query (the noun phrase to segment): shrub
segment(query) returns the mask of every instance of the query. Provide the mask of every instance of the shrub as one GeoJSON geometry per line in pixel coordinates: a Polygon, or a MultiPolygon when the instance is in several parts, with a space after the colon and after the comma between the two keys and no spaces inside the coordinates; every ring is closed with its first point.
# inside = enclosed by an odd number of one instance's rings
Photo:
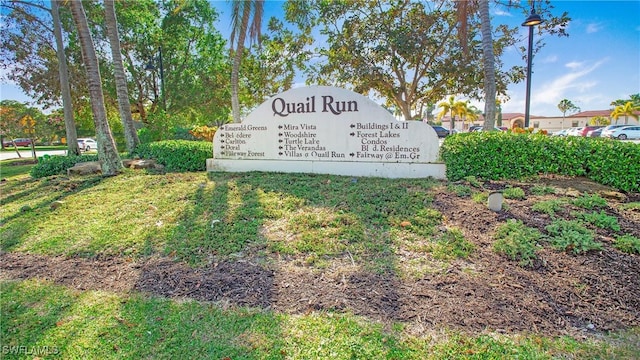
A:
{"type": "Polygon", "coordinates": [[[536,185],[531,188],[531,190],[532,194],[537,195],[555,194],[555,190],[553,187],[545,185],[536,185]]]}
{"type": "Polygon", "coordinates": [[[553,247],[559,250],[566,251],[571,251],[576,254],[587,252],[591,250],[602,250],[602,244],[595,241],[593,232],[588,229],[579,221],[555,220],[549,225],[545,227],[550,236],[550,241],[553,247]]]}
{"type": "Polygon", "coordinates": [[[550,199],[552,200],[543,201],[533,204],[532,209],[534,211],[543,213],[547,214],[552,217],[554,217],[557,211],[561,210],[564,206],[565,202],[562,200],[554,199],[550,199]]]}
{"type": "Polygon", "coordinates": [[[184,172],[189,171],[206,171],[206,159],[213,157],[213,148],[211,142],[192,141],[182,140],[168,140],[139,145],[132,154],[148,159],[154,159],[159,163],[165,166],[166,171],[184,172]]]}
{"type": "Polygon", "coordinates": [[[603,198],[596,194],[590,195],[585,192],[582,196],[571,201],[573,205],[586,209],[602,208],[607,206],[607,201],[603,198]]]}
{"type": "Polygon", "coordinates": [[[464,238],[463,233],[457,229],[449,229],[437,239],[432,251],[434,258],[446,260],[456,258],[467,258],[475,248],[473,244],[464,238]]]}
{"type": "Polygon", "coordinates": [[[93,161],[98,161],[98,155],[64,156],[52,156],[46,155],[38,158],[38,163],[30,170],[30,175],[35,178],[40,178],[55,175],[66,174],[67,170],[68,169],[76,165],[77,163],[93,161]]]}
{"type": "Polygon", "coordinates": [[[627,234],[616,238],[613,246],[623,252],[631,254],[635,253],[636,254],[640,254],[640,239],[631,235],[627,234]]]}
{"type": "Polygon", "coordinates": [[[634,160],[640,158],[640,148],[636,144],[610,140],[579,137],[549,137],[539,133],[535,134],[511,132],[471,132],[445,138],[440,150],[440,158],[446,163],[446,176],[451,181],[457,181],[469,176],[492,180],[527,178],[541,174],[554,174],[570,176],[586,176],[597,182],[631,192],[640,190],[640,162],[634,160]]]}
{"type": "Polygon", "coordinates": [[[494,251],[504,254],[511,260],[518,260],[521,266],[530,266],[536,257],[537,242],[543,235],[536,229],[527,227],[520,220],[510,219],[506,223],[499,226],[493,238],[497,240],[493,245],[494,251]]]}
{"type": "Polygon", "coordinates": [[[602,209],[600,212],[584,213],[575,213],[574,216],[598,227],[604,229],[610,229],[616,231],[620,231],[620,226],[616,217],[608,215],[602,209]]]}
{"type": "Polygon", "coordinates": [[[525,193],[523,189],[518,187],[509,187],[504,189],[503,194],[505,198],[510,199],[525,199],[525,193]]]}
{"type": "Polygon", "coordinates": [[[472,192],[471,188],[470,187],[466,185],[454,184],[450,184],[447,186],[447,190],[454,193],[459,197],[466,197],[471,196],[472,192]]]}

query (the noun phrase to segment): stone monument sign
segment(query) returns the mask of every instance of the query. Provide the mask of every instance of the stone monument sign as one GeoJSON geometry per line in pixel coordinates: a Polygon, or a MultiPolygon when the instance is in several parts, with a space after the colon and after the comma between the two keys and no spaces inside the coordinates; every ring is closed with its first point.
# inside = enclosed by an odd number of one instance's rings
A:
{"type": "Polygon", "coordinates": [[[424,177],[445,178],[445,165],[438,162],[439,143],[436,133],[428,124],[418,121],[398,121],[388,111],[366,97],[345,89],[323,86],[313,86],[288,90],[264,102],[241,123],[226,124],[218,129],[213,140],[213,159],[207,159],[207,171],[227,171],[234,172],[257,171],[311,173],[394,178],[415,178],[424,177]]]}

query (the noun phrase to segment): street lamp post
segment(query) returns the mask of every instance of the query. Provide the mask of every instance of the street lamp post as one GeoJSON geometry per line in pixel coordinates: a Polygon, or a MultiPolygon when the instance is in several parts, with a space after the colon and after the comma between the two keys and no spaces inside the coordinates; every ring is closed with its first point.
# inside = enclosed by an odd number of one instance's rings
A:
{"type": "Polygon", "coordinates": [[[529,27],[528,49],[527,62],[526,92],[525,115],[525,119],[524,128],[529,129],[530,115],[531,77],[532,61],[533,35],[533,27],[540,24],[544,21],[539,15],[535,13],[534,4],[532,1],[531,13],[527,19],[521,25],[529,27]]]}
{"type": "MultiPolygon", "coordinates": [[[[161,88],[161,92],[160,96],[162,100],[163,110],[167,111],[166,110],[165,88],[164,83],[164,70],[163,65],[162,48],[158,46],[158,63],[160,75],[161,88]]],[[[145,70],[150,70],[152,71],[156,69],[155,65],[154,65],[153,61],[149,61],[145,67],[145,70]]]]}

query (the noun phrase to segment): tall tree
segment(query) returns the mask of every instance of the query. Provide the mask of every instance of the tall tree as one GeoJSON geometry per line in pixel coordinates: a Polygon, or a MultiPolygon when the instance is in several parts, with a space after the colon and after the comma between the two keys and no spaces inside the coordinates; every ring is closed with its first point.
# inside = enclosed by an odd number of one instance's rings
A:
{"type": "Polygon", "coordinates": [[[620,116],[624,116],[625,124],[628,124],[628,116],[635,118],[638,122],[640,115],[638,114],[640,111],[640,105],[635,105],[632,101],[627,101],[624,105],[620,105],[615,108],[611,113],[611,117],[617,120],[620,116]]]}
{"type": "Polygon", "coordinates": [[[116,146],[107,119],[99,65],[93,41],[82,2],[78,1],[71,1],[69,4],[78,35],[87,74],[88,86],[98,145],[98,154],[101,161],[102,175],[109,176],[117,175],[123,167],[122,162],[118,154],[116,146]]]}
{"type": "Polygon", "coordinates": [[[59,2],[62,0],[53,0],[51,3],[51,11],[53,23],[53,27],[56,44],[56,52],[58,60],[58,65],[60,86],[63,104],[63,109],[67,147],[69,156],[77,156],[81,154],[77,141],[77,132],[73,112],[73,105],[71,95],[67,62],[64,50],[64,44],[62,34],[62,26],[59,11],[59,2]]]}
{"type": "Polygon", "coordinates": [[[239,74],[240,66],[243,56],[246,37],[249,31],[249,38],[253,40],[259,39],[260,35],[264,4],[264,0],[250,0],[246,1],[232,1],[232,26],[231,39],[232,47],[235,42],[235,51],[233,59],[233,64],[231,76],[232,98],[232,109],[233,121],[237,123],[241,121],[240,116],[239,91],[239,74]]]}
{"type": "Polygon", "coordinates": [[[467,102],[461,101],[456,101],[454,96],[450,96],[447,101],[440,102],[437,106],[443,109],[437,114],[437,119],[442,119],[445,115],[449,114],[450,118],[450,129],[452,133],[455,128],[455,116],[464,116],[467,112],[467,102]]]}
{"type": "Polygon", "coordinates": [[[127,86],[127,80],[123,63],[122,58],[120,43],[118,32],[118,26],[115,8],[114,0],[104,0],[105,10],[105,24],[107,29],[113,62],[114,71],[119,111],[124,130],[126,144],[128,152],[133,152],[139,142],[138,136],[133,121],[127,86]]]}
{"type": "Polygon", "coordinates": [[[484,130],[488,131],[493,129],[495,125],[496,115],[496,79],[495,64],[494,49],[492,37],[492,30],[489,11],[489,0],[478,0],[482,39],[483,59],[483,68],[484,76],[483,80],[484,86],[484,98],[485,102],[484,111],[484,122],[483,126],[484,130]]]}
{"type": "Polygon", "coordinates": [[[563,115],[562,124],[562,128],[564,128],[565,117],[567,112],[576,112],[580,111],[580,108],[573,104],[570,100],[566,99],[562,99],[557,106],[560,111],[561,111],[563,115]]]}

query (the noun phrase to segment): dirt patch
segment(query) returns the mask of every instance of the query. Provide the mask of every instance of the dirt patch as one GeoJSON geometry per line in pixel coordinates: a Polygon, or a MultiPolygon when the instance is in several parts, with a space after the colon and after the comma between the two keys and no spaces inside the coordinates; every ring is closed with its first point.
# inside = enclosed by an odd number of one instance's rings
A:
{"type": "MultiPolygon", "coordinates": [[[[378,274],[365,271],[347,255],[336,259],[325,269],[312,268],[296,257],[259,259],[250,255],[235,261],[228,260],[195,269],[167,258],[152,258],[135,262],[121,258],[89,259],[53,257],[15,253],[0,253],[0,279],[44,278],[80,290],[97,289],[120,292],[138,291],[171,298],[188,298],[234,306],[247,306],[294,314],[322,311],[348,312],[386,323],[403,322],[411,332],[419,334],[436,329],[448,328],[474,334],[490,331],[513,333],[534,332],[547,335],[567,335],[581,337],[606,331],[640,326],[640,256],[624,254],[611,246],[616,234],[625,233],[640,237],[640,211],[621,206],[630,201],[638,201],[638,194],[621,194],[583,179],[548,178],[541,181],[558,189],[554,195],[536,195],[531,192],[535,184],[492,182],[484,183],[486,189],[500,190],[508,186],[520,186],[526,193],[526,200],[506,200],[508,208],[496,213],[466,197],[458,197],[441,188],[434,195],[433,206],[445,216],[445,227],[457,227],[476,247],[470,259],[456,261],[447,267],[416,279],[400,278],[392,274],[378,274]],[[606,211],[619,219],[621,232],[597,229],[597,240],[605,245],[603,250],[580,255],[555,251],[548,246],[541,248],[533,266],[524,268],[492,251],[493,235],[497,226],[512,218],[543,231],[551,220],[549,216],[531,211],[534,202],[555,198],[578,196],[584,191],[606,194],[609,204],[606,211]]],[[[570,206],[558,213],[557,217],[570,218],[573,210],[570,206]]]]}

